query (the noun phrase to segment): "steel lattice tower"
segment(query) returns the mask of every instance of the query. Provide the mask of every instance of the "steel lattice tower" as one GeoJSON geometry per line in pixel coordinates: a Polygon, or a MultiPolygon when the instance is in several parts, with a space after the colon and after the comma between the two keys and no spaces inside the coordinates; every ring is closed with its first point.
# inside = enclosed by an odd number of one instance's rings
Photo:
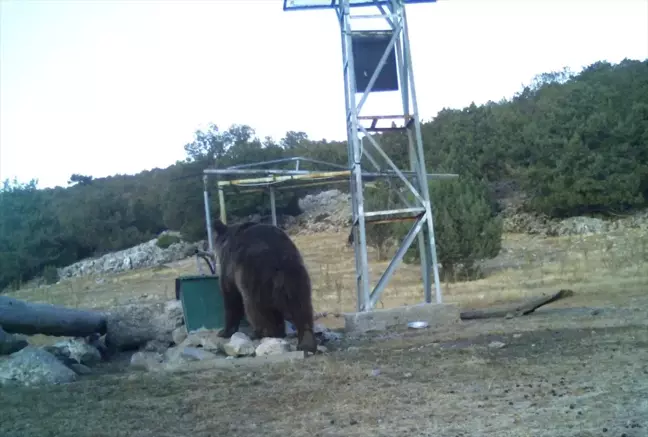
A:
{"type": "Polygon", "coordinates": [[[409,3],[432,3],[437,0],[284,0],[284,10],[333,9],[337,12],[341,34],[348,151],[357,288],[357,311],[369,311],[374,307],[393,273],[414,240],[418,237],[425,302],[432,303],[432,284],[434,283],[436,303],[442,303],[442,299],[434,234],[433,216],[428,187],[428,179],[444,176],[427,174],[414,80],[405,6],[409,3]],[[366,224],[378,221],[385,221],[395,218],[412,220],[413,224],[374,289],[370,290],[367,250],[366,224]],[[374,151],[409,190],[409,196],[399,195],[407,208],[376,211],[365,211],[362,158],[378,171],[382,170],[374,156],[374,151]],[[372,133],[399,129],[407,134],[410,171],[403,171],[396,166],[372,133]],[[370,93],[400,90],[402,105],[396,115],[363,115],[362,110],[370,93]],[[353,25],[360,20],[377,18],[387,23],[388,30],[353,30],[353,25]],[[372,7],[379,11],[372,15],[351,15],[352,9],[372,7]],[[392,123],[390,128],[377,127],[378,122],[387,120],[392,123]],[[363,122],[372,122],[367,128],[363,122]],[[415,176],[409,178],[404,173],[415,176]]]}

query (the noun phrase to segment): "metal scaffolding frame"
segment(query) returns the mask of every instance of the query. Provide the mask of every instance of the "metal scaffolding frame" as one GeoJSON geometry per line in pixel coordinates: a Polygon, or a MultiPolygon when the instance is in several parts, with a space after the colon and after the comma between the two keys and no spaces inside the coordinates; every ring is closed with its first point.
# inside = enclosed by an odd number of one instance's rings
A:
{"type": "Polygon", "coordinates": [[[419,246],[425,303],[432,303],[432,280],[434,280],[436,304],[442,303],[442,299],[434,234],[433,218],[428,186],[429,179],[456,178],[457,174],[430,174],[426,172],[419,115],[415,89],[405,7],[406,3],[430,3],[437,0],[284,0],[284,10],[331,8],[336,10],[341,32],[342,58],[345,94],[348,162],[348,167],[302,157],[296,157],[234,166],[223,169],[205,169],[203,177],[205,210],[209,249],[214,254],[209,198],[208,177],[215,174],[217,180],[221,220],[226,223],[225,188],[234,186],[241,192],[268,190],[273,224],[277,224],[275,197],[275,190],[345,182],[351,185],[353,240],[356,270],[357,311],[369,311],[374,307],[403,257],[417,237],[419,246]],[[366,224],[396,221],[410,220],[414,223],[374,288],[370,291],[367,250],[366,224]],[[406,208],[375,211],[365,211],[363,190],[366,183],[379,178],[391,178],[401,181],[410,193],[397,192],[406,208]],[[382,39],[386,46],[371,75],[365,70],[362,85],[358,86],[354,53],[354,37],[382,39]],[[382,131],[401,131],[406,133],[408,141],[409,170],[400,170],[383,149],[373,133],[382,131]],[[403,112],[398,115],[361,115],[361,111],[371,92],[400,90],[403,112]],[[389,30],[353,31],[351,24],[366,18],[379,18],[388,25],[389,30]],[[392,70],[399,76],[392,86],[378,80],[391,55],[392,70]],[[351,8],[375,6],[379,13],[371,15],[351,15],[351,8]],[[258,168],[265,165],[291,162],[295,162],[295,170],[258,168]],[[328,167],[327,171],[299,170],[301,161],[328,167]],[[221,181],[221,176],[261,175],[261,177],[221,181]],[[361,161],[364,156],[377,171],[364,171],[361,161]],[[393,124],[388,128],[377,127],[378,121],[391,120],[393,124]],[[389,170],[384,169],[371,154],[375,151],[389,170]],[[360,123],[370,119],[371,125],[367,128],[360,123]],[[365,89],[361,97],[357,99],[359,88],[365,89]],[[373,149],[368,150],[365,143],[373,149]]]}
{"type": "MultiPolygon", "coordinates": [[[[239,193],[266,191],[269,193],[272,224],[277,225],[276,203],[275,198],[277,191],[348,182],[351,172],[347,167],[336,164],[304,157],[288,157],[279,159],[231,166],[223,169],[211,168],[203,170],[203,194],[208,242],[210,254],[214,254],[210,203],[209,176],[213,174],[217,179],[220,218],[223,223],[227,223],[227,212],[225,194],[226,188],[233,188],[239,193]],[[294,169],[260,168],[269,164],[294,163],[294,169]],[[309,163],[315,166],[328,168],[320,170],[306,170],[300,169],[300,163],[309,163]],[[260,177],[225,180],[220,179],[224,177],[238,175],[261,175],[260,177]]],[[[379,171],[377,172],[362,172],[362,178],[369,182],[377,179],[392,178],[399,178],[398,173],[391,171],[379,171]]],[[[428,179],[456,178],[456,174],[427,174],[428,179]]],[[[405,176],[414,176],[415,172],[405,172],[405,176]]],[[[408,212],[408,210],[397,210],[396,213],[408,212]]]]}
{"type": "Polygon", "coordinates": [[[342,61],[344,81],[350,179],[357,286],[357,311],[370,311],[378,301],[391,276],[414,240],[418,237],[425,302],[432,303],[432,280],[434,281],[436,303],[442,303],[442,295],[439,277],[432,210],[426,174],[423,146],[405,7],[406,3],[431,3],[437,0],[284,0],[284,11],[327,8],[336,10],[340,27],[342,47],[342,61]],[[380,166],[363,144],[365,138],[375,151],[402,181],[411,193],[415,203],[406,212],[415,221],[385,271],[374,288],[370,291],[367,253],[366,222],[393,215],[397,210],[372,211],[368,212],[364,209],[362,157],[366,156],[372,166],[380,171],[380,166]],[[354,37],[361,35],[385,35],[385,30],[355,31],[351,26],[360,20],[377,18],[386,21],[391,38],[358,100],[358,87],[354,54],[354,37]],[[397,89],[401,92],[402,114],[389,116],[361,115],[361,111],[389,58],[394,52],[398,81],[397,89]],[[401,130],[407,133],[410,170],[415,175],[413,182],[397,167],[370,132],[386,130],[401,130]],[[379,13],[370,15],[351,15],[351,9],[368,6],[375,7],[379,13]],[[378,120],[392,120],[392,127],[387,129],[376,127],[378,120]],[[372,120],[371,127],[366,127],[361,124],[361,120],[372,120]],[[399,127],[394,124],[397,120],[404,123],[399,127]]]}

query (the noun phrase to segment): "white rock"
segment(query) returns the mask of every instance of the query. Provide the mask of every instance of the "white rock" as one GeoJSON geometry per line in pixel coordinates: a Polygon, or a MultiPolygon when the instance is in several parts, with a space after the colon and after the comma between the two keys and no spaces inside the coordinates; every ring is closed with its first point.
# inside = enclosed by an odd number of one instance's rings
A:
{"type": "Polygon", "coordinates": [[[279,338],[263,338],[258,346],[255,351],[256,356],[277,355],[292,351],[291,350],[290,345],[286,340],[279,338]]]}
{"type": "Polygon", "coordinates": [[[188,347],[181,348],[180,356],[185,359],[192,361],[201,361],[218,358],[216,354],[212,353],[201,348],[188,347]]]}
{"type": "Polygon", "coordinates": [[[500,341],[493,341],[487,346],[490,348],[495,348],[497,349],[502,348],[506,346],[506,344],[500,341]]]}
{"type": "Polygon", "coordinates": [[[70,339],[56,343],[48,348],[54,353],[55,356],[69,358],[74,360],[77,362],[86,366],[92,366],[100,362],[102,358],[98,349],[82,340],[74,339],[70,339]]]}
{"type": "Polygon", "coordinates": [[[225,353],[229,356],[235,357],[240,356],[249,356],[255,354],[255,347],[250,338],[246,335],[240,332],[236,332],[231,336],[229,341],[223,345],[223,349],[225,353]]]}

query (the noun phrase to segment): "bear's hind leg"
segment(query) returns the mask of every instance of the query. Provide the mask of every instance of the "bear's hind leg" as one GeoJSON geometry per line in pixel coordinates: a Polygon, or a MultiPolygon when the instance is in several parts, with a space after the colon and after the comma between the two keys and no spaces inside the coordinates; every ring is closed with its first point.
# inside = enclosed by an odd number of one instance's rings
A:
{"type": "Polygon", "coordinates": [[[266,332],[263,334],[267,337],[278,338],[286,338],[286,332],[285,321],[282,312],[277,310],[273,310],[271,316],[272,323],[268,324],[266,332]]]}
{"type": "Polygon", "coordinates": [[[297,350],[316,353],[318,344],[314,334],[314,324],[312,307],[306,303],[305,307],[286,315],[290,316],[288,320],[292,322],[297,332],[298,343],[297,344],[297,350]]]}
{"type": "Polygon", "coordinates": [[[294,323],[296,328],[297,332],[298,339],[297,350],[310,352],[313,353],[317,353],[317,342],[314,333],[312,323],[297,318],[294,323]]]}
{"type": "Polygon", "coordinates": [[[246,315],[248,320],[252,326],[253,330],[253,334],[252,339],[256,340],[267,337],[283,338],[285,335],[285,325],[281,313],[268,307],[260,307],[257,305],[246,305],[246,315]]]}

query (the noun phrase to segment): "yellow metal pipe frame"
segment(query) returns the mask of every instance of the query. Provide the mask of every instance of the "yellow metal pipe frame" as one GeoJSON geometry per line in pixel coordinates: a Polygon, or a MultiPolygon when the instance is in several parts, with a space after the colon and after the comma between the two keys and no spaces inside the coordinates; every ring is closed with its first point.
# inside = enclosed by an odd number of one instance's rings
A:
{"type": "Polygon", "coordinates": [[[287,175],[283,176],[279,175],[275,175],[258,178],[239,179],[226,181],[218,181],[217,184],[219,187],[230,186],[244,186],[248,184],[264,184],[268,185],[270,184],[291,181],[325,179],[330,179],[338,177],[350,176],[350,170],[341,170],[343,171],[320,172],[301,175],[287,175]]]}

